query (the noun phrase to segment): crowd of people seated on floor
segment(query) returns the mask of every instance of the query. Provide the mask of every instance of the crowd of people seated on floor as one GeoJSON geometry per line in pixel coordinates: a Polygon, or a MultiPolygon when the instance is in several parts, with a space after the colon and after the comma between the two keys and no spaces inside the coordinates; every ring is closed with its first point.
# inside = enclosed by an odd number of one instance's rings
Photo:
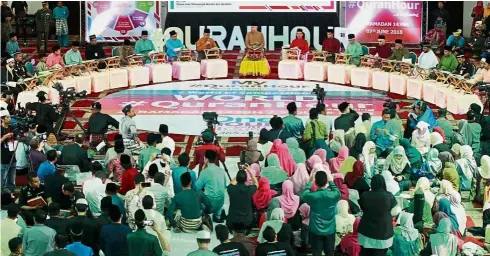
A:
{"type": "MultiPolygon", "coordinates": [[[[397,106],[392,104],[382,112],[382,119],[373,123],[369,114],[358,114],[347,101],[337,105],[340,115],[330,124],[323,103],[311,109],[306,122],[296,116],[297,106],[293,101],[287,105],[288,116],[270,118],[271,130],[261,129],[259,137],[250,139],[241,155],[238,173],[230,182],[220,163],[225,161],[225,151],[214,143],[214,132],[203,132],[204,144],[196,147],[192,161],[186,152],[174,157],[175,145],[165,124],[160,125],[160,134],[149,133],[137,157],[128,148],[124,133],[136,132],[135,124],[123,120],[119,126],[120,133],[102,161],[90,160],[84,145],[84,134],[77,135],[73,144],[59,147],[51,134],[47,140],[39,139],[46,128],[40,125],[24,132],[29,141],[22,150],[10,147],[15,138],[11,132],[9,112],[2,109],[1,121],[2,151],[1,164],[2,184],[1,227],[2,255],[93,255],[181,255],[170,244],[172,233],[196,233],[198,248],[188,255],[228,255],[232,251],[237,255],[269,255],[274,252],[290,256],[310,252],[317,255],[365,255],[455,255],[464,250],[481,248],[465,245],[465,238],[471,233],[480,236],[485,235],[488,218],[490,167],[490,119],[477,104],[471,105],[466,120],[459,120],[456,128],[447,118],[445,109],[439,109],[437,117],[426,103],[417,100],[405,126],[397,114],[397,106]],[[483,204],[483,227],[467,228],[467,217],[462,202],[462,192],[469,192],[471,201],[483,204]],[[90,174],[78,187],[69,179],[61,165],[77,166],[83,174],[90,174]],[[27,168],[27,185],[16,191],[16,174],[27,168]],[[221,244],[214,248],[209,248],[212,232],[221,244]],[[225,210],[225,196],[231,202],[225,210]]],[[[100,104],[93,104],[94,115],[101,119],[100,104]]],[[[128,105],[123,108],[128,114],[132,108],[128,105]]]]}

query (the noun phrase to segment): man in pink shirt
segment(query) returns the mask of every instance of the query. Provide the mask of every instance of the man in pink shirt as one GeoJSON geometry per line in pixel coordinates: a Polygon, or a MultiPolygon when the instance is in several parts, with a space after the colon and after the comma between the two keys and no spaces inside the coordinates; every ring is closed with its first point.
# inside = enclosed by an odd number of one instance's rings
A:
{"type": "Polygon", "coordinates": [[[52,53],[48,55],[46,63],[47,68],[49,69],[58,64],[59,65],[64,66],[63,59],[61,53],[60,47],[58,46],[53,46],[52,49],[52,53]]]}

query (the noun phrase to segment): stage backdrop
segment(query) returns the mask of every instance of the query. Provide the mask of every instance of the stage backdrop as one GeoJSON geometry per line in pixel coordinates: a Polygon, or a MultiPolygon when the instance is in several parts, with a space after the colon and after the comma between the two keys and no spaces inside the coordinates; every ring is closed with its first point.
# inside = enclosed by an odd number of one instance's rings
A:
{"type": "Polygon", "coordinates": [[[100,41],[109,41],[111,42],[122,41],[126,39],[137,40],[141,35],[141,31],[145,30],[152,31],[160,27],[160,10],[159,1],[86,1],[86,29],[85,40],[89,40],[90,35],[95,34],[100,41]]]}
{"type": "Polygon", "coordinates": [[[345,11],[345,19],[346,28],[352,33],[356,34],[356,38],[361,42],[377,42],[378,35],[385,35],[388,42],[392,42],[399,38],[406,43],[420,43],[422,28],[422,17],[423,1],[347,1],[345,11]]]}
{"type": "Polygon", "coordinates": [[[260,31],[264,34],[266,49],[278,49],[284,45],[288,45],[295,38],[296,30],[300,28],[305,32],[305,37],[313,48],[321,49],[321,45],[326,33],[326,28],[339,27],[339,19],[336,11],[338,3],[334,1],[310,2],[297,1],[297,4],[267,1],[257,2],[211,2],[185,1],[183,7],[180,1],[170,2],[168,6],[169,11],[166,21],[164,34],[168,35],[171,30],[175,30],[187,48],[195,50],[195,43],[203,33],[205,28],[209,28],[212,32],[212,36],[222,50],[229,50],[237,48],[245,49],[245,37],[250,28],[251,22],[258,22],[260,31]],[[217,5],[225,7],[218,9],[217,5]],[[215,6],[210,8],[209,4],[215,6]]]}

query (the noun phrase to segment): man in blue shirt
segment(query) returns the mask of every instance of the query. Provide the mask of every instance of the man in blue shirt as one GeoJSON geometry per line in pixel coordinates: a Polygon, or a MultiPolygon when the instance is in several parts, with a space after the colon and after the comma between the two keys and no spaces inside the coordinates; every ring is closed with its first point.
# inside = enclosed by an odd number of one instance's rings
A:
{"type": "Polygon", "coordinates": [[[166,52],[167,56],[173,60],[173,61],[177,59],[177,57],[179,54],[178,52],[184,47],[183,43],[177,37],[177,33],[173,30],[169,33],[171,38],[165,41],[167,42],[165,44],[166,48],[166,52]]]}
{"type": "Polygon", "coordinates": [[[455,32],[453,32],[453,35],[449,36],[445,44],[451,47],[453,51],[456,50],[465,48],[464,47],[465,41],[463,37],[461,35],[462,32],[461,29],[459,29],[455,32]]]}
{"type": "Polygon", "coordinates": [[[391,118],[391,114],[390,109],[384,109],[382,113],[382,120],[378,121],[373,124],[370,132],[370,136],[371,140],[375,143],[376,147],[376,152],[377,156],[383,155],[386,157],[393,149],[393,144],[397,137],[391,134],[391,132],[387,128],[387,123],[391,118]]]}
{"type": "Polygon", "coordinates": [[[196,175],[194,171],[188,168],[188,165],[190,161],[190,158],[188,154],[184,152],[184,153],[180,154],[178,158],[179,166],[173,169],[172,172],[172,176],[174,184],[174,194],[176,194],[182,191],[183,190],[182,185],[180,181],[180,177],[183,173],[188,172],[190,173],[192,181],[192,189],[196,189],[195,185],[196,181],[196,175]]]}
{"type": "Polygon", "coordinates": [[[119,208],[115,205],[111,205],[109,208],[109,216],[112,222],[111,224],[105,225],[102,227],[101,234],[101,238],[100,247],[106,256],[125,256],[129,255],[128,249],[127,236],[130,233],[132,233],[131,229],[127,226],[121,224],[123,216],[119,208]]]}
{"type": "Polygon", "coordinates": [[[303,125],[303,120],[297,117],[296,118],[297,111],[297,107],[295,102],[290,102],[287,106],[288,111],[289,115],[283,118],[283,122],[286,129],[293,134],[294,137],[298,140],[302,140],[302,136],[305,130],[304,123],[303,125]]]}
{"type": "Polygon", "coordinates": [[[57,154],[56,150],[51,150],[46,153],[47,160],[40,164],[40,165],[37,172],[39,178],[42,183],[44,183],[44,178],[45,176],[54,174],[54,173],[56,169],[55,164],[57,160],[57,154]]]}
{"type": "Polygon", "coordinates": [[[72,239],[73,243],[67,246],[66,250],[75,254],[78,256],[90,256],[94,255],[94,253],[91,247],[82,244],[81,241],[83,233],[82,223],[74,223],[70,228],[70,232],[72,239]]]}

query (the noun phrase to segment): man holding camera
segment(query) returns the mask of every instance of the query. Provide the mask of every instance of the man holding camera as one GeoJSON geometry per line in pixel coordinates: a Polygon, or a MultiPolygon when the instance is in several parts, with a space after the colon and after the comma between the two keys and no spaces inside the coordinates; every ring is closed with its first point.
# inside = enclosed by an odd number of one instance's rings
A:
{"type": "Polygon", "coordinates": [[[9,188],[13,192],[15,188],[15,180],[16,172],[15,168],[16,166],[15,162],[10,163],[12,156],[14,152],[14,143],[12,130],[10,126],[10,116],[8,111],[4,109],[0,110],[1,122],[1,177],[1,186],[2,192],[5,188],[9,188]]]}
{"type": "Polygon", "coordinates": [[[188,169],[194,169],[198,164],[199,166],[199,173],[202,170],[205,162],[204,157],[205,153],[207,150],[211,150],[217,153],[218,155],[214,162],[218,167],[219,165],[219,161],[224,162],[225,160],[225,153],[223,149],[219,146],[214,144],[214,132],[209,130],[205,130],[202,134],[203,145],[198,146],[194,151],[194,155],[193,160],[190,165],[188,169]]]}
{"type": "Polygon", "coordinates": [[[59,115],[49,101],[47,97],[47,93],[44,91],[39,91],[36,96],[38,97],[39,101],[34,103],[26,104],[26,108],[32,110],[36,111],[36,123],[39,125],[44,125],[47,130],[47,134],[54,133],[54,128],[53,126],[54,122],[58,120],[59,115]]]}

